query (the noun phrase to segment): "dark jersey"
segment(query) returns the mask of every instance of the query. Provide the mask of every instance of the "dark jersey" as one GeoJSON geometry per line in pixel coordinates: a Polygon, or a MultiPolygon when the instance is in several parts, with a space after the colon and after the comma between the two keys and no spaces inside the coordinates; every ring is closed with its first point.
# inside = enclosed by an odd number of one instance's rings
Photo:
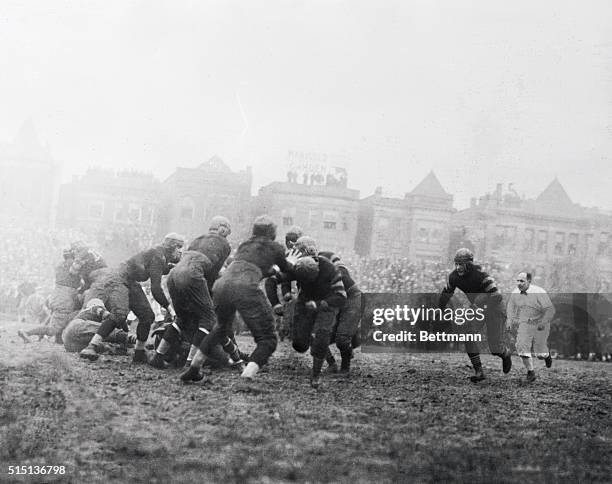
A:
{"type": "Polygon", "coordinates": [[[161,286],[162,275],[168,274],[170,267],[167,262],[164,249],[161,245],[158,245],[140,252],[129,259],[124,263],[124,269],[129,280],[143,282],[150,279],[151,285],[151,292],[154,298],[162,307],[167,308],[169,303],[161,286]]]}
{"type": "Polygon", "coordinates": [[[347,292],[355,285],[355,281],[352,278],[348,269],[341,260],[339,256],[330,251],[324,251],[317,254],[321,257],[324,257],[331,261],[335,265],[339,271],[341,275],[343,284],[347,292]]]}
{"type": "Polygon", "coordinates": [[[66,286],[71,288],[78,289],[81,284],[81,279],[79,275],[75,274],[70,271],[73,261],[72,259],[67,259],[61,263],[56,266],[55,271],[55,281],[56,285],[62,286],[66,286]]]}
{"type": "Polygon", "coordinates": [[[83,284],[80,289],[83,291],[89,288],[92,282],[91,273],[96,270],[107,267],[107,265],[103,258],[96,252],[92,250],[88,250],[77,255],[71,265],[70,272],[79,276],[83,280],[83,284]]]}
{"type": "Polygon", "coordinates": [[[299,294],[298,298],[304,301],[312,300],[316,302],[325,300],[329,306],[339,308],[343,306],[347,297],[340,273],[333,263],[324,257],[315,257],[314,259],[318,261],[319,269],[318,275],[316,280],[312,282],[298,280],[299,294]]]}
{"type": "Polygon", "coordinates": [[[277,265],[281,271],[286,271],[290,268],[286,260],[284,247],[266,237],[254,236],[241,244],[238,248],[233,261],[246,261],[258,267],[261,271],[264,278],[272,274],[274,265],[277,265]]]}
{"type": "Polygon", "coordinates": [[[192,241],[188,248],[189,251],[197,251],[203,254],[209,259],[213,266],[207,274],[207,280],[210,286],[217,277],[226,260],[231,252],[231,248],[226,238],[215,234],[206,234],[198,237],[192,241]]]}
{"type": "Polygon", "coordinates": [[[456,288],[465,293],[471,303],[475,302],[476,298],[482,295],[488,296],[489,305],[500,305],[502,301],[502,297],[497,288],[494,279],[482,270],[481,266],[473,265],[467,274],[460,276],[455,269],[449,275],[446,287],[441,292],[439,304],[441,308],[445,307],[452,296],[456,288]]]}
{"type": "Polygon", "coordinates": [[[189,277],[203,277],[208,281],[212,274],[213,269],[211,261],[201,252],[193,250],[188,250],[183,252],[180,260],[169,273],[175,277],[180,274],[189,274],[189,277]]]}

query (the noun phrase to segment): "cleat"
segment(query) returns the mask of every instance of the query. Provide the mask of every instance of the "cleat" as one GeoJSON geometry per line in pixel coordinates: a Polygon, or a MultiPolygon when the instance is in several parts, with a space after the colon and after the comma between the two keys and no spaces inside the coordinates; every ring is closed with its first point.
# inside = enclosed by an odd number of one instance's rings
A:
{"type": "Polygon", "coordinates": [[[142,350],[135,350],[132,361],[134,363],[147,363],[148,361],[145,350],[144,349],[142,350]]]}
{"type": "Polygon", "coordinates": [[[531,370],[527,372],[527,376],[526,379],[528,383],[534,382],[535,381],[537,377],[536,376],[535,371],[531,370]]]}
{"type": "Polygon", "coordinates": [[[475,374],[470,377],[470,381],[474,383],[476,383],[485,380],[486,377],[485,376],[482,370],[478,370],[475,374]]]}
{"type": "Polygon", "coordinates": [[[90,361],[94,361],[98,359],[99,357],[99,351],[97,346],[90,343],[87,347],[82,350],[81,350],[80,354],[79,354],[81,358],[86,359],[90,361]]]}
{"type": "Polygon", "coordinates": [[[235,362],[231,360],[230,361],[229,365],[231,369],[237,370],[241,372],[244,372],[246,365],[244,361],[242,360],[240,360],[235,362]]]}
{"type": "Polygon", "coordinates": [[[162,354],[155,352],[153,356],[153,357],[148,360],[149,365],[155,368],[160,369],[165,369],[166,367],[166,363],[162,354]]]}
{"type": "Polygon", "coordinates": [[[187,370],[180,375],[180,379],[184,382],[188,383],[191,382],[196,382],[201,381],[204,377],[204,376],[197,368],[193,367],[189,367],[187,370]]]}
{"type": "Polygon", "coordinates": [[[551,368],[552,366],[553,361],[552,357],[549,352],[547,358],[546,356],[544,360],[545,362],[546,368],[551,368]]]}
{"type": "Polygon", "coordinates": [[[504,357],[503,355],[502,359],[502,363],[503,373],[505,374],[509,373],[512,367],[512,361],[510,352],[506,352],[504,357]]]}
{"type": "Polygon", "coordinates": [[[321,379],[320,375],[315,375],[317,376],[312,375],[310,383],[311,387],[316,389],[319,388],[319,387],[321,383],[321,379]]]}
{"type": "Polygon", "coordinates": [[[25,344],[31,343],[31,340],[24,331],[20,330],[18,332],[18,336],[23,340],[25,344]]]}

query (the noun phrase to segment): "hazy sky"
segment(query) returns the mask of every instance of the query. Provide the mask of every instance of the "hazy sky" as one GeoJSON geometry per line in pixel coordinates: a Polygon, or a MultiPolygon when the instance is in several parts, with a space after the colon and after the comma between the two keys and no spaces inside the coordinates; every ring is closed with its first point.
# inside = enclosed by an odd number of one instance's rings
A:
{"type": "Polygon", "coordinates": [[[0,0],[0,143],[11,142],[24,120],[32,119],[42,141],[48,144],[54,158],[63,162],[64,180],[92,165],[145,170],[165,179],[176,166],[193,166],[217,154],[236,170],[253,165],[255,188],[274,180],[284,180],[289,150],[322,153],[349,169],[349,185],[367,196],[380,184],[391,194],[404,194],[433,169],[461,208],[470,198],[494,189],[496,182],[513,183],[518,192],[534,197],[557,175],[574,202],[612,209],[612,11],[611,1],[418,1],[291,1],[287,0],[199,1],[121,1],[0,0]]]}

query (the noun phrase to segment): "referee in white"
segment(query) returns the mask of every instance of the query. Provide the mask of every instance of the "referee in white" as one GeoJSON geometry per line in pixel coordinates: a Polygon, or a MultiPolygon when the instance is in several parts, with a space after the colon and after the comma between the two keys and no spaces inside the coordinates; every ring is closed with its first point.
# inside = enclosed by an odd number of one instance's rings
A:
{"type": "Polygon", "coordinates": [[[555,312],[552,302],[545,290],[531,283],[532,275],[524,271],[519,273],[516,280],[517,286],[510,296],[507,309],[507,320],[506,325],[508,329],[514,324],[519,323],[516,344],[517,352],[522,359],[524,365],[527,370],[527,382],[533,382],[536,378],[532,358],[533,354],[540,359],[544,359],[547,368],[552,367],[552,359],[547,344],[550,328],[550,324],[555,312]]]}

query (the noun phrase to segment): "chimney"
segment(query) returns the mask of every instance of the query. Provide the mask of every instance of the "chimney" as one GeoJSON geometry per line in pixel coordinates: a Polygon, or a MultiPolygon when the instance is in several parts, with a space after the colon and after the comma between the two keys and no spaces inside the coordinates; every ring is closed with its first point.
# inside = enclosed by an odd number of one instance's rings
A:
{"type": "Polygon", "coordinates": [[[501,183],[497,183],[496,188],[495,194],[495,198],[499,201],[501,201],[502,197],[502,190],[503,184],[501,183]]]}

